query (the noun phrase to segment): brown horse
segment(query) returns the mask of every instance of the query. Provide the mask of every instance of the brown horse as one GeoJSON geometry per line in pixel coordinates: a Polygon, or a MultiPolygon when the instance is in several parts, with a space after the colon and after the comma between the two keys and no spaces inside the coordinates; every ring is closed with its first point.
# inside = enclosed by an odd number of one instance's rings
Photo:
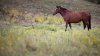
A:
{"type": "Polygon", "coordinates": [[[84,28],[85,30],[87,24],[88,32],[90,28],[91,30],[91,17],[90,13],[86,12],[87,11],[74,12],[70,11],[65,8],[63,8],[60,6],[56,6],[56,9],[54,10],[53,15],[57,15],[55,14],[60,13],[66,23],[66,27],[65,32],[67,28],[68,23],[70,27],[71,30],[71,23],[77,23],[81,21],[83,21],[84,28]]]}

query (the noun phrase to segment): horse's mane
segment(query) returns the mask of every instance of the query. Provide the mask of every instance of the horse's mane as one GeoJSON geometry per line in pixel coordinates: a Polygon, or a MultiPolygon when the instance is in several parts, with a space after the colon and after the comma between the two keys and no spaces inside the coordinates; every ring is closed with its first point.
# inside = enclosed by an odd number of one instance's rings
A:
{"type": "Polygon", "coordinates": [[[65,8],[59,7],[63,10],[68,10],[65,8]]]}

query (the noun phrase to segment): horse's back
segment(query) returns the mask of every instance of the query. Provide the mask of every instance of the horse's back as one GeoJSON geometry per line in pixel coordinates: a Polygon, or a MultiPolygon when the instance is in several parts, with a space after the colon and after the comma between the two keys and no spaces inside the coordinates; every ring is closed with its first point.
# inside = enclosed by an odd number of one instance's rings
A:
{"type": "Polygon", "coordinates": [[[71,12],[70,14],[70,18],[69,22],[73,23],[77,23],[83,20],[82,19],[82,18],[79,12],[71,12]]]}
{"type": "Polygon", "coordinates": [[[89,16],[89,12],[85,11],[80,11],[81,14],[85,16],[89,16]]]}
{"type": "Polygon", "coordinates": [[[87,21],[88,20],[90,16],[89,12],[85,11],[81,11],[78,13],[80,13],[84,21],[85,19],[87,21]]]}

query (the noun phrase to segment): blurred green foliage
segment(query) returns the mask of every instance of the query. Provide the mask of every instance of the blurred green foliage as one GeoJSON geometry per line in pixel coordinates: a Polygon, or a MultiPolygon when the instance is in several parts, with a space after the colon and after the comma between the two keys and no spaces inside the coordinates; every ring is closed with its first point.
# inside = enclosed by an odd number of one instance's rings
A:
{"type": "Polygon", "coordinates": [[[87,0],[89,1],[100,4],[100,0],[87,0]]]}

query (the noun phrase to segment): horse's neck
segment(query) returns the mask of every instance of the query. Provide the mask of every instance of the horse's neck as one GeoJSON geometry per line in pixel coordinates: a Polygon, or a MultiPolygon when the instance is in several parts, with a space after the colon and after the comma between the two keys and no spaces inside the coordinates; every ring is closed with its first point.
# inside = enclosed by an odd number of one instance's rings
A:
{"type": "Polygon", "coordinates": [[[61,9],[60,13],[62,17],[66,17],[64,16],[69,13],[70,12],[72,12],[68,10],[64,10],[62,11],[61,9]]]}

